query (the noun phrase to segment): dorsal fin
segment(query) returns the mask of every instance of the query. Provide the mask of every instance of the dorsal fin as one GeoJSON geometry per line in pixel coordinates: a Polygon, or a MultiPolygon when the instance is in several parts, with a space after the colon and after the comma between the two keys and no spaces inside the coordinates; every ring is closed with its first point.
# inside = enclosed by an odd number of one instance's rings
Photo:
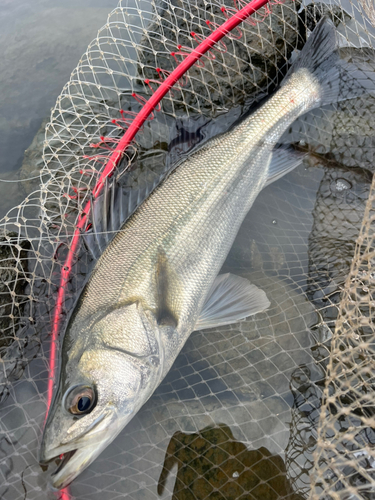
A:
{"type": "Polygon", "coordinates": [[[92,203],[92,208],[90,220],[92,224],[90,229],[84,235],[86,245],[95,260],[98,259],[112,239],[126,221],[147,198],[156,186],[160,184],[166,175],[165,168],[163,173],[150,171],[145,172],[127,172],[124,179],[107,181],[102,192],[92,203]]]}

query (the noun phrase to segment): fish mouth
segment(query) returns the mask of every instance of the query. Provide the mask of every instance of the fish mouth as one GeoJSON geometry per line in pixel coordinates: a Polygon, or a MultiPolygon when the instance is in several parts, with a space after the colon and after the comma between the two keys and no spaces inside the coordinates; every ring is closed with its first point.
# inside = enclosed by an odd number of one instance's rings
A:
{"type": "Polygon", "coordinates": [[[106,446],[108,442],[103,442],[99,447],[97,443],[68,451],[53,458],[47,461],[40,461],[41,466],[48,465],[54,461],[59,460],[59,462],[56,469],[49,474],[49,484],[53,491],[57,491],[62,489],[69,485],[78,475],[92,463],[106,446]]]}
{"type": "Polygon", "coordinates": [[[61,455],[58,457],[61,461],[57,468],[51,475],[52,477],[60,472],[66,465],[72,457],[73,457],[77,450],[73,450],[71,451],[61,455]]]}
{"type": "Polygon", "coordinates": [[[69,451],[53,457],[46,460],[42,459],[38,461],[43,470],[45,470],[54,463],[57,464],[55,470],[50,473],[50,479],[49,481],[52,489],[57,490],[63,488],[69,484],[68,482],[60,486],[60,482],[58,478],[62,475],[62,473],[67,466],[78,450],[74,448],[74,450],[69,451]]]}
{"type": "MultiPolygon", "coordinates": [[[[50,435],[54,428],[50,428],[45,433],[42,442],[39,457],[39,462],[42,468],[47,467],[49,469],[47,473],[49,486],[55,491],[62,489],[69,485],[76,477],[94,461],[103,450],[116,436],[122,427],[113,428],[107,414],[103,414],[96,417],[84,431],[76,432],[74,438],[64,440],[59,437],[55,440],[51,439],[50,435]],[[58,465],[52,467],[53,462],[58,465]]],[[[113,411],[107,413],[113,414],[113,411]]]]}

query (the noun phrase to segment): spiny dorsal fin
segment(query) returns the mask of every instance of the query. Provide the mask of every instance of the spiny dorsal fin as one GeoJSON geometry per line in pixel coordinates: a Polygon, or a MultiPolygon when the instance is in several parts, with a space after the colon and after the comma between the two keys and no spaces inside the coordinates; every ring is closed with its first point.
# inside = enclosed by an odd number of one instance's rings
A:
{"type": "Polygon", "coordinates": [[[99,258],[112,239],[122,226],[161,181],[163,177],[150,174],[142,186],[142,180],[134,187],[125,186],[115,181],[107,182],[101,195],[96,199],[92,201],[92,210],[90,219],[92,223],[91,229],[84,234],[86,246],[96,261],[99,258]]]}

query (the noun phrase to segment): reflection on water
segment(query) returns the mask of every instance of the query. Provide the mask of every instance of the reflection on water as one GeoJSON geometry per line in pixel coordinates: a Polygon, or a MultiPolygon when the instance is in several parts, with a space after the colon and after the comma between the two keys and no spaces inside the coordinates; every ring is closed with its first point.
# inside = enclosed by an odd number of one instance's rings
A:
{"type": "Polygon", "coordinates": [[[173,495],[171,500],[202,500],[207,498],[219,500],[235,500],[239,499],[258,500],[302,500],[300,496],[294,493],[286,476],[286,469],[283,460],[280,456],[271,454],[266,448],[262,447],[256,450],[250,450],[242,443],[235,439],[228,425],[219,425],[215,427],[207,427],[198,433],[188,434],[181,432],[175,432],[167,448],[162,472],[159,479],[158,490],[159,496],[163,493],[166,480],[171,469],[177,464],[177,472],[173,495]]]}

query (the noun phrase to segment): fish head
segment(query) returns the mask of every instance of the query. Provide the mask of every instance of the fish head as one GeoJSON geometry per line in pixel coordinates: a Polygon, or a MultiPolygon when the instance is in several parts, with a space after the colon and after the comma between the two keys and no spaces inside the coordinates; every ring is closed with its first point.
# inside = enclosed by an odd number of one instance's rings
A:
{"type": "Polygon", "coordinates": [[[73,320],[65,335],[62,350],[62,359],[59,380],[45,425],[40,454],[40,463],[45,464],[60,458],[59,466],[51,475],[50,483],[53,488],[60,489],[66,486],[89,465],[118,434],[150,396],[160,381],[160,375],[162,364],[162,352],[158,336],[158,324],[152,313],[144,310],[138,301],[112,310],[90,323],[88,328],[73,320]]]}

